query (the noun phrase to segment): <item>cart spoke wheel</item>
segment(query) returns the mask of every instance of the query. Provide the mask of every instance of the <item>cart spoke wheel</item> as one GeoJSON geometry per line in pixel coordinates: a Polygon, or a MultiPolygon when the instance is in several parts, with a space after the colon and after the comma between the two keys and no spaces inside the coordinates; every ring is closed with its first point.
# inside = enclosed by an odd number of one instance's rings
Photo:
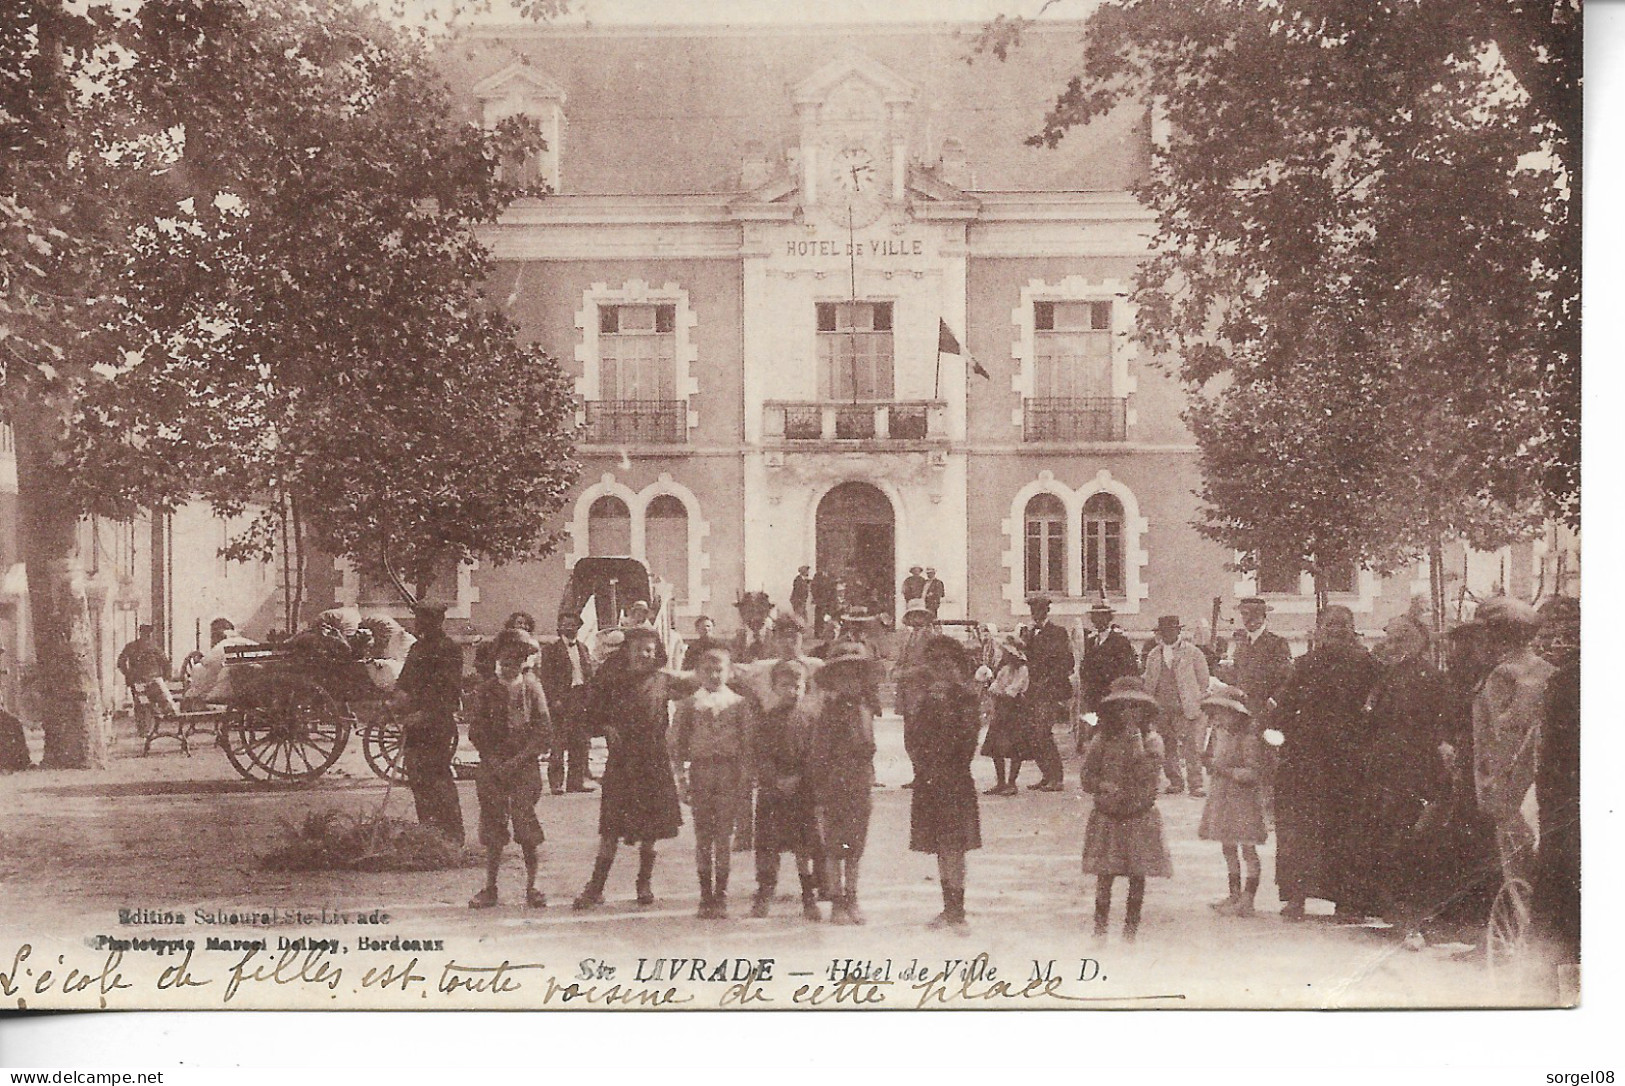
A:
{"type": "Polygon", "coordinates": [[[271,675],[253,694],[239,716],[226,726],[226,754],[236,770],[247,779],[263,781],[289,780],[302,781],[315,780],[333,764],[342,753],[350,733],[350,721],[346,711],[317,681],[297,674],[271,675]]]}
{"type": "Polygon", "coordinates": [[[1505,970],[1515,967],[1525,955],[1530,924],[1532,892],[1530,885],[1522,878],[1511,878],[1504,882],[1493,903],[1486,933],[1486,963],[1491,970],[1505,970]]]}
{"type": "Polygon", "coordinates": [[[392,716],[367,722],[360,728],[364,757],[377,776],[393,783],[407,784],[404,761],[404,726],[392,716]]]}

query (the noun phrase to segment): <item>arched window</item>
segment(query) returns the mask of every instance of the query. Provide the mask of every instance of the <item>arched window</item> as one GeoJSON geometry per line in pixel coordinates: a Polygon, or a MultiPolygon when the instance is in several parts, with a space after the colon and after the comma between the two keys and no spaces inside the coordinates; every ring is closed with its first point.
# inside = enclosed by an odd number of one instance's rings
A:
{"type": "Polygon", "coordinates": [[[1040,592],[1065,595],[1065,548],[1066,512],[1062,501],[1053,494],[1043,493],[1030,498],[1025,510],[1025,588],[1028,593],[1040,592]]]}
{"type": "Polygon", "coordinates": [[[661,494],[652,499],[645,510],[645,545],[647,562],[651,576],[666,580],[672,587],[673,598],[667,602],[675,606],[689,602],[689,529],[687,509],[681,500],[671,494],[661,494]]]}
{"type": "Polygon", "coordinates": [[[1086,594],[1096,594],[1103,590],[1110,595],[1122,595],[1125,590],[1124,561],[1124,513],[1122,504],[1114,495],[1099,491],[1086,500],[1083,510],[1083,586],[1086,594]]]}
{"type": "Polygon", "coordinates": [[[631,519],[628,507],[620,498],[605,494],[594,501],[588,512],[588,554],[596,556],[630,556],[632,552],[631,543],[631,519]]]}

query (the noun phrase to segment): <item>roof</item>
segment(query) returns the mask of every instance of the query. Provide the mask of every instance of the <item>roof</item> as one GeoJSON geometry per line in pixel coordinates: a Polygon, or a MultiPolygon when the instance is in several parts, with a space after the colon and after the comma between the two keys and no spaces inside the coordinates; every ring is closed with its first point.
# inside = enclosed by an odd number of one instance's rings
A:
{"type": "MultiPolygon", "coordinates": [[[[933,167],[950,137],[964,145],[966,191],[1122,191],[1130,188],[1149,158],[1146,110],[1130,104],[1068,136],[1056,151],[1025,146],[1081,59],[1081,26],[1073,23],[1033,26],[1007,62],[971,54],[976,26],[770,27],[691,28],[659,27],[567,28],[519,26],[479,31],[451,46],[443,61],[453,88],[473,88],[517,65],[533,68],[565,96],[561,192],[596,195],[657,195],[741,192],[741,165],[753,144],[765,152],[774,175],[788,174],[785,153],[800,143],[795,98],[816,88],[816,75],[840,57],[855,57],[892,77],[896,100],[914,91],[909,146],[914,161],[933,167]]],[[[479,104],[464,90],[464,106],[473,116],[479,104]]]]}

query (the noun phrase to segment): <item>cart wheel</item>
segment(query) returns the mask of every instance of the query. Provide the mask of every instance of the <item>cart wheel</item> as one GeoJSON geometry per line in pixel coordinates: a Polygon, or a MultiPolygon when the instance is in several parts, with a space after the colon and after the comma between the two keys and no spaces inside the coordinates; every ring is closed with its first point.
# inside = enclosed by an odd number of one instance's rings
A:
{"type": "Polygon", "coordinates": [[[404,725],[392,717],[371,721],[360,728],[363,753],[367,762],[377,776],[392,783],[401,784],[407,783],[404,761],[404,725]]]}
{"type": "Polygon", "coordinates": [[[340,757],[350,734],[351,720],[344,708],[317,682],[303,675],[274,676],[253,691],[241,713],[231,723],[222,726],[226,753],[234,768],[246,779],[264,781],[308,781],[316,779],[340,757]]]}
{"type": "Polygon", "coordinates": [[[1516,966],[1525,955],[1530,925],[1532,890],[1527,881],[1514,877],[1505,881],[1494,899],[1486,932],[1486,963],[1491,970],[1505,970],[1516,966]]]}

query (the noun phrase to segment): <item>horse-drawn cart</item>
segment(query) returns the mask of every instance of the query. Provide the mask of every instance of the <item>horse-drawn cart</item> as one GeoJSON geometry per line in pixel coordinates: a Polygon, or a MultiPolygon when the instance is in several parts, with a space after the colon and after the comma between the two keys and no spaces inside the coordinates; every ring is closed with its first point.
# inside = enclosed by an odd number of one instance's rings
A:
{"type": "Polygon", "coordinates": [[[217,741],[235,770],[245,779],[263,782],[316,780],[339,760],[353,734],[360,734],[364,758],[377,776],[403,784],[403,725],[390,710],[389,699],[394,677],[387,664],[351,650],[342,640],[323,638],[311,643],[300,638],[288,643],[232,647],[225,651],[226,692],[220,703],[155,722],[160,734],[173,735],[186,745],[186,736],[213,726],[217,741]]]}

